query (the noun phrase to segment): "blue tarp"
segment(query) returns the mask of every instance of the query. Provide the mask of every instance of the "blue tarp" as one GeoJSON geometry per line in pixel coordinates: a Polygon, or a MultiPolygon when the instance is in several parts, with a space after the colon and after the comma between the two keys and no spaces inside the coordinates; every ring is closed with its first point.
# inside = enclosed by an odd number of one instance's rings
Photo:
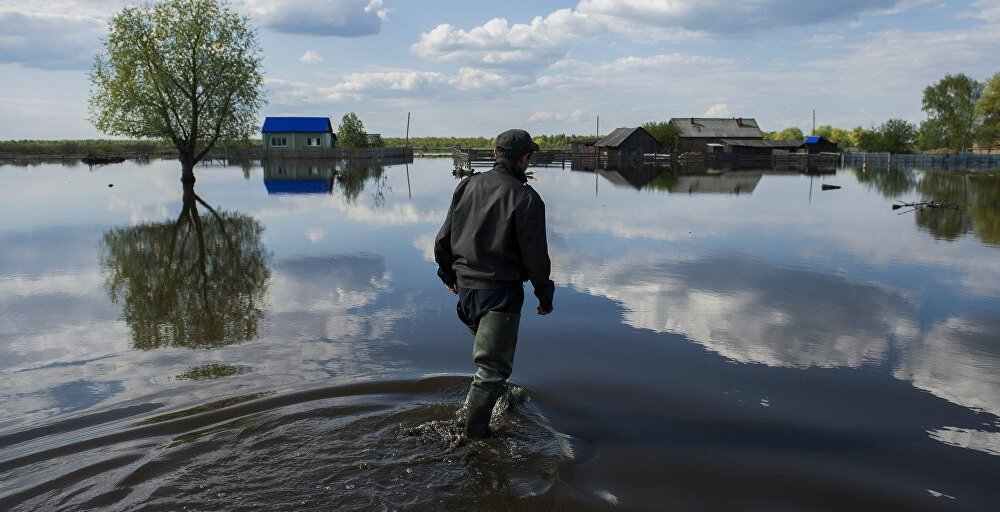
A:
{"type": "Polygon", "coordinates": [[[332,127],[329,118],[321,117],[267,117],[262,128],[262,133],[286,133],[290,132],[299,133],[328,133],[332,132],[332,127]]]}
{"type": "Polygon", "coordinates": [[[820,143],[825,141],[825,138],[821,136],[807,136],[805,142],[807,144],[815,144],[820,143]]]}
{"type": "Polygon", "coordinates": [[[283,180],[265,179],[264,181],[268,194],[328,194],[332,192],[333,186],[333,179],[303,180],[283,180]]]}

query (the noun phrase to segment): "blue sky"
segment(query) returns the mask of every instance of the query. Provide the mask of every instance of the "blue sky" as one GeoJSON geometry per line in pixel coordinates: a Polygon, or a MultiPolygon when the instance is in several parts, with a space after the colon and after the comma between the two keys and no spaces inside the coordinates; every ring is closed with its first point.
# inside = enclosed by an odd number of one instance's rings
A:
{"type": "MultiPolygon", "coordinates": [[[[671,117],[708,116],[756,117],[767,131],[793,126],[809,129],[813,107],[820,123],[846,127],[867,126],[895,116],[919,123],[921,89],[946,74],[963,72],[982,80],[1000,71],[1000,0],[843,0],[836,2],[816,0],[590,0],[481,2],[449,0],[233,0],[233,7],[248,14],[260,30],[270,102],[261,115],[328,115],[337,119],[347,111],[357,111],[371,131],[402,136],[407,112],[413,112],[412,135],[491,135],[515,125],[537,133],[592,133],[599,113],[603,130],[671,117]]],[[[109,17],[128,2],[116,0],[0,0],[0,113],[0,139],[99,137],[87,120],[88,70],[109,17]]]]}

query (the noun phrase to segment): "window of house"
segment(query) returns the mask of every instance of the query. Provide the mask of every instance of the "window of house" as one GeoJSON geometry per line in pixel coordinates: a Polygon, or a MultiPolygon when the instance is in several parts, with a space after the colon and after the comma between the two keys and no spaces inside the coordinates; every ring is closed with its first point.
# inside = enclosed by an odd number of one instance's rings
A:
{"type": "Polygon", "coordinates": [[[271,147],[287,147],[287,141],[286,137],[271,137],[271,147]]]}
{"type": "Polygon", "coordinates": [[[307,146],[314,147],[319,147],[321,144],[321,139],[318,137],[314,138],[310,137],[311,138],[307,138],[307,146]]]}

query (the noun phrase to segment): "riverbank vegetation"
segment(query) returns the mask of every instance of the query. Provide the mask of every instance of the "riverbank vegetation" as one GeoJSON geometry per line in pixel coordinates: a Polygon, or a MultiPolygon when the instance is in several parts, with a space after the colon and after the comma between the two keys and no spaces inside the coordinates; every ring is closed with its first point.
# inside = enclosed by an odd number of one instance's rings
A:
{"type": "MultiPolygon", "coordinates": [[[[903,153],[916,151],[958,153],[971,150],[975,145],[994,147],[1000,145],[1000,72],[984,82],[980,82],[964,74],[948,75],[937,82],[926,87],[923,92],[922,109],[928,117],[918,125],[902,119],[891,119],[879,125],[868,128],[859,127],[849,130],[826,125],[817,127],[815,135],[821,135],[845,147],[856,148],[863,151],[903,153]]],[[[799,138],[802,133],[799,128],[794,127],[768,134],[768,138],[778,140],[799,138]]]]}
{"type": "MultiPolygon", "coordinates": [[[[926,88],[923,95],[923,109],[929,117],[918,125],[902,119],[890,119],[877,126],[848,129],[826,125],[817,126],[815,133],[839,144],[843,148],[854,148],[862,151],[904,153],[917,151],[942,153],[968,151],[974,143],[988,147],[1000,146],[1000,72],[985,82],[979,82],[965,75],[949,75],[926,88]]],[[[0,157],[48,157],[81,158],[87,156],[115,156],[157,158],[177,158],[181,155],[173,142],[153,138],[145,140],[112,139],[108,140],[16,140],[0,141],[0,157]]],[[[411,146],[417,153],[446,153],[456,147],[471,148],[489,148],[493,141],[489,137],[383,137],[380,142],[389,147],[411,146]]],[[[347,147],[365,147],[369,144],[362,121],[353,113],[348,113],[341,121],[338,144],[347,147]]],[[[587,135],[541,134],[534,137],[541,149],[568,149],[575,143],[591,143],[598,137],[587,135]]],[[[258,137],[238,142],[219,140],[212,155],[251,154],[260,144],[258,137]]],[[[675,147],[678,135],[675,128],[667,122],[650,122],[642,125],[666,148],[675,147]]],[[[767,138],[774,140],[802,140],[804,133],[798,126],[767,133],[767,138]]]]}
{"type": "Polygon", "coordinates": [[[246,139],[258,131],[258,113],[264,104],[262,65],[262,48],[249,18],[220,0],[165,0],[151,5],[124,8],[109,22],[109,33],[90,73],[91,89],[90,108],[92,121],[97,130],[113,136],[170,141],[174,147],[182,166],[182,182],[194,183],[193,167],[213,151],[220,141],[246,139]]]}

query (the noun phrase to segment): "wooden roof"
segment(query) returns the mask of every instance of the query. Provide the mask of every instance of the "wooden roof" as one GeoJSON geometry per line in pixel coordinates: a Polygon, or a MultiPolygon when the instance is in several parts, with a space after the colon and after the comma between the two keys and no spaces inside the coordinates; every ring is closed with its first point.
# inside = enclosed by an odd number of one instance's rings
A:
{"type": "Polygon", "coordinates": [[[653,137],[642,127],[629,128],[625,127],[616,128],[616,129],[595,143],[594,146],[598,147],[617,148],[634,134],[641,131],[651,138],[653,137]]]}
{"type": "Polygon", "coordinates": [[[729,146],[740,147],[769,148],[772,149],[797,149],[803,146],[804,142],[793,140],[782,140],[778,141],[772,140],[740,140],[722,139],[722,143],[729,146]]]}
{"type": "Polygon", "coordinates": [[[764,134],[760,129],[755,119],[749,118],[674,118],[669,122],[678,129],[682,138],[751,138],[764,139],[764,134]]]}

